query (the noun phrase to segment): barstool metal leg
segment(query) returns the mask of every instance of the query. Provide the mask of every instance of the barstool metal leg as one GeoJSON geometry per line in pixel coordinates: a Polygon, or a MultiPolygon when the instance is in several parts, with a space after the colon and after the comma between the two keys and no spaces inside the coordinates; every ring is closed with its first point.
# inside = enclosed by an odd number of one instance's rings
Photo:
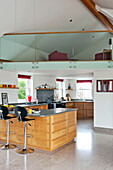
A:
{"type": "Polygon", "coordinates": [[[26,135],[27,137],[26,132],[26,122],[24,122],[24,145],[23,149],[17,149],[16,152],[20,154],[28,154],[34,152],[34,149],[28,148],[26,146],[26,135]]]}
{"type": "Polygon", "coordinates": [[[5,145],[1,145],[0,148],[4,150],[12,149],[16,147],[16,145],[10,144],[9,143],[9,120],[7,118],[6,123],[6,144],[5,145]]]}
{"type": "Polygon", "coordinates": [[[24,122],[24,151],[26,148],[26,122],[24,122]]]}

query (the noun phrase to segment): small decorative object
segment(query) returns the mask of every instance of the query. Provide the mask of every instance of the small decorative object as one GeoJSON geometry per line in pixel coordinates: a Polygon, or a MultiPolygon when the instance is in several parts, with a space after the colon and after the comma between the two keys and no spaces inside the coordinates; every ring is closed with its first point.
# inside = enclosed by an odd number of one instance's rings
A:
{"type": "Polygon", "coordinates": [[[66,101],[71,101],[71,98],[69,93],[67,93],[66,96],[66,101]]]}
{"type": "Polygon", "coordinates": [[[45,88],[44,85],[41,85],[41,88],[45,88]]]}
{"type": "Polygon", "coordinates": [[[69,89],[71,89],[71,85],[69,83],[68,88],[69,89]]]}
{"type": "Polygon", "coordinates": [[[44,88],[47,88],[48,85],[46,84],[45,83],[44,88]]]}
{"type": "Polygon", "coordinates": [[[36,98],[36,104],[38,104],[38,98],[36,98]]]}
{"type": "Polygon", "coordinates": [[[45,84],[44,87],[45,88],[49,88],[49,85],[45,84]]]}
{"type": "Polygon", "coordinates": [[[2,105],[8,105],[8,94],[6,93],[1,93],[2,101],[2,105]]]}
{"type": "Polygon", "coordinates": [[[28,102],[31,102],[32,98],[32,96],[28,96],[28,102]]]}

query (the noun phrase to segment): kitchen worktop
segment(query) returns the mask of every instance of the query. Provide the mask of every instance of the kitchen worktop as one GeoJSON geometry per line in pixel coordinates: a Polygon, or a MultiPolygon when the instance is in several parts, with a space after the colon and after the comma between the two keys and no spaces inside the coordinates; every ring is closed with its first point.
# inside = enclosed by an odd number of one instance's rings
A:
{"type": "MultiPolygon", "coordinates": [[[[34,110],[33,114],[28,114],[28,116],[35,117],[44,117],[51,116],[57,114],[59,114],[72,111],[76,111],[79,109],[75,108],[73,109],[67,108],[54,108],[56,109],[42,110],[41,110],[38,114],[36,110],[36,113],[34,110]]],[[[15,115],[14,111],[10,111],[9,113],[13,115],[15,115]]]]}
{"type": "Polygon", "coordinates": [[[63,103],[76,102],[93,102],[93,100],[84,100],[74,99],[76,100],[72,99],[71,101],[57,101],[59,102],[54,101],[51,103],[63,103]]]}
{"type": "MultiPolygon", "coordinates": [[[[50,104],[47,102],[38,103],[32,102],[34,103],[31,102],[27,103],[12,103],[8,105],[12,105],[16,106],[14,105],[19,106],[26,107],[33,106],[37,106],[46,105],[50,104]]],[[[64,103],[77,102],[93,102],[93,100],[85,100],[77,99],[73,99],[70,101],[53,101],[49,103],[64,103]]]]}
{"type": "Polygon", "coordinates": [[[63,108],[54,108],[56,109],[43,110],[42,109],[40,113],[35,113],[35,110],[33,114],[28,115],[28,116],[39,117],[44,117],[53,115],[58,114],[59,114],[72,111],[77,111],[78,109],[77,108],[73,109],[63,108]]]}
{"type": "Polygon", "coordinates": [[[28,104],[20,104],[18,105],[17,103],[16,107],[17,106],[25,107],[34,106],[47,105],[47,103],[36,103],[38,104],[34,103],[36,104],[30,103],[26,103],[28,104]]]}

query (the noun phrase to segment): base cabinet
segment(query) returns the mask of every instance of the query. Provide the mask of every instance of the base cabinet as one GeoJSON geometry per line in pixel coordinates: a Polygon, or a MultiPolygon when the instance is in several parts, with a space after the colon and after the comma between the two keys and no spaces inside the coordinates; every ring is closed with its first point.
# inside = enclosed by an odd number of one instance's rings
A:
{"type": "Polygon", "coordinates": [[[44,110],[48,110],[48,105],[39,105],[35,106],[28,106],[24,108],[37,109],[44,110]]]}
{"type": "Polygon", "coordinates": [[[93,106],[93,102],[69,102],[71,103],[66,103],[66,108],[78,108],[77,114],[77,118],[79,119],[84,118],[92,118],[93,116],[93,109],[94,111],[93,106]]]}

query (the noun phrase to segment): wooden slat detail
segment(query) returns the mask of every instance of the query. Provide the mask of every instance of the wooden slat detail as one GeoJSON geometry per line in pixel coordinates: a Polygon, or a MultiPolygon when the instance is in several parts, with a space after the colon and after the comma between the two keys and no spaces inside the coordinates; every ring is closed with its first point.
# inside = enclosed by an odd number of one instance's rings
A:
{"type": "Polygon", "coordinates": [[[76,102],[75,105],[76,108],[80,109],[84,109],[84,102],[76,102]]]}
{"type": "Polygon", "coordinates": [[[52,133],[51,137],[52,139],[52,140],[60,137],[66,135],[66,129],[62,129],[62,130],[52,133]]]}
{"type": "Polygon", "coordinates": [[[57,148],[61,146],[65,143],[66,143],[66,135],[63,136],[52,141],[52,148],[57,148]]]}
{"type": "MultiPolygon", "coordinates": [[[[72,112],[67,112],[51,116],[43,117],[32,117],[36,120],[31,121],[27,123],[27,134],[31,134],[30,138],[27,138],[27,145],[28,147],[32,147],[44,150],[51,151],[58,148],[63,145],[73,140],[76,134],[76,111],[70,111],[72,112]],[[29,124],[30,122],[30,126],[29,124]]],[[[24,133],[24,129],[23,122],[18,122],[17,118],[13,119],[12,118],[13,123],[10,122],[10,131],[12,131],[15,133],[11,134],[10,135],[10,142],[13,143],[23,145],[24,138],[23,133],[24,133]]],[[[5,127],[6,123],[6,122],[2,120],[0,120],[0,125],[1,129],[0,138],[1,141],[6,139],[6,134],[4,133],[2,133],[6,131],[5,127]]],[[[32,118],[29,115],[28,118],[32,118]]]]}
{"type": "Polygon", "coordinates": [[[85,102],[84,105],[84,109],[93,109],[93,103],[91,102],[85,102]]]}
{"type": "Polygon", "coordinates": [[[80,110],[78,110],[77,114],[77,118],[86,118],[86,110],[82,109],[80,110]]]}
{"type": "Polygon", "coordinates": [[[53,124],[52,127],[52,132],[55,132],[66,128],[66,121],[63,121],[56,124],[53,124]]]}
{"type": "Polygon", "coordinates": [[[93,117],[93,110],[89,109],[91,110],[87,110],[87,117],[93,117]]]}
{"type": "Polygon", "coordinates": [[[66,114],[64,113],[60,113],[62,114],[58,114],[51,116],[53,117],[52,122],[52,124],[65,121],[66,119],[66,114]]]}

